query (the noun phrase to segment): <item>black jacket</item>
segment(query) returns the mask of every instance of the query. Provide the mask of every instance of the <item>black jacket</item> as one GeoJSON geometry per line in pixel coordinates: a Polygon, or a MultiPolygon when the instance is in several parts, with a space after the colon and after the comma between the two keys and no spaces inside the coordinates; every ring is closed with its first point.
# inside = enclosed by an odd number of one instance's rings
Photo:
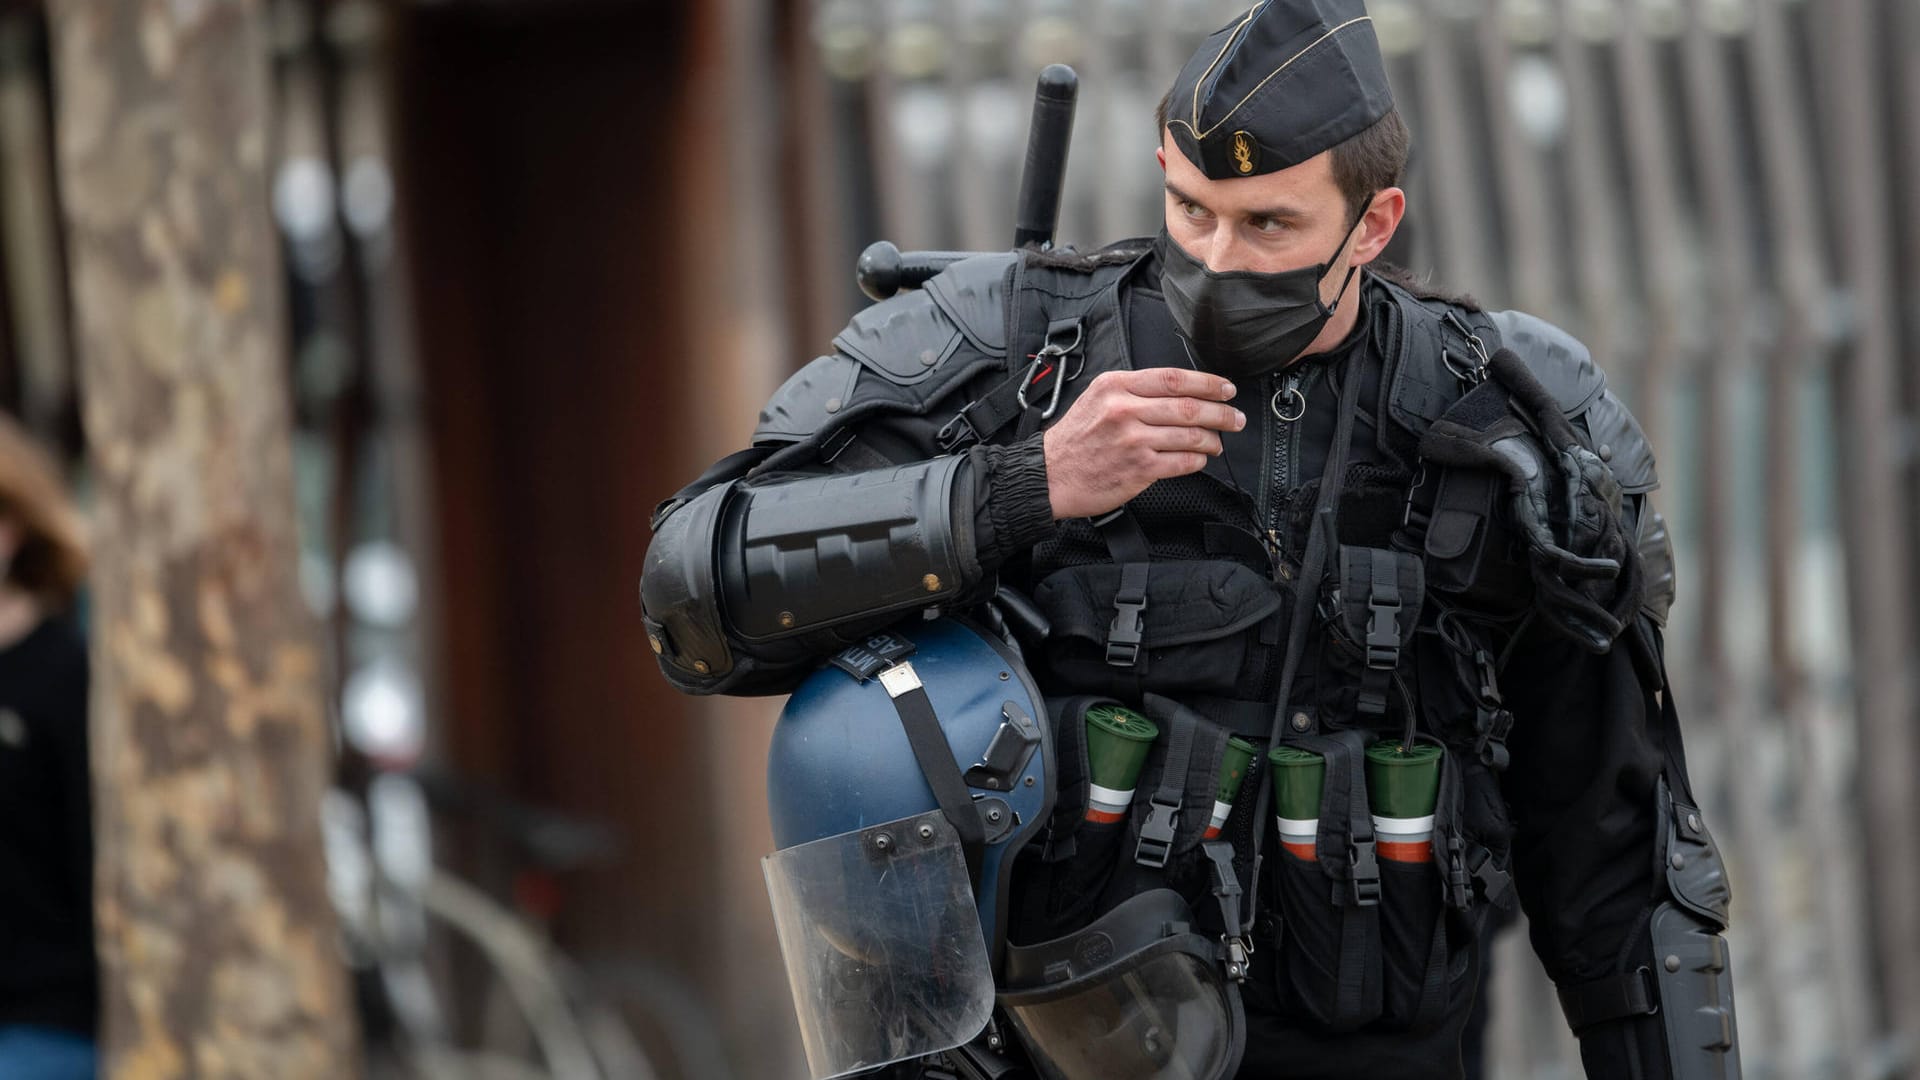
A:
{"type": "Polygon", "coordinates": [[[92,910],[92,847],[87,729],[88,661],[85,642],[70,621],[49,617],[20,641],[0,652],[0,1023],[50,1024],[92,1036],[96,1025],[97,985],[92,910]]]}

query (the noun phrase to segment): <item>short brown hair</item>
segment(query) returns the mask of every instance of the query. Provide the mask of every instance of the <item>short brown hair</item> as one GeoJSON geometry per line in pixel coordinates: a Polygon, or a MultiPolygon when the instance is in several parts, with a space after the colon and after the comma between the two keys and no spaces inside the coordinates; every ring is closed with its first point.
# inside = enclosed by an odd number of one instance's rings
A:
{"type": "Polygon", "coordinates": [[[80,518],[67,495],[58,468],[50,457],[19,424],[0,413],[0,514],[16,519],[23,527],[22,542],[4,576],[54,610],[63,610],[72,604],[87,569],[87,552],[80,518]]]}
{"type": "MultiPolygon", "coordinates": [[[[1349,222],[1359,217],[1371,196],[1381,190],[1398,185],[1407,162],[1410,148],[1410,132],[1395,107],[1367,128],[1333,147],[1330,162],[1334,179],[1347,201],[1349,222]]],[[[1155,110],[1156,130],[1164,135],[1171,106],[1171,90],[1160,101],[1155,110]]]]}

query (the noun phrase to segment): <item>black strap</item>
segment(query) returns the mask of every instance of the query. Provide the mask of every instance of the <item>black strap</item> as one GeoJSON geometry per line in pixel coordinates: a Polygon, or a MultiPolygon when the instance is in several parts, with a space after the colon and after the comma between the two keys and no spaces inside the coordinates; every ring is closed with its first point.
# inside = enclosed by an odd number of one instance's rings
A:
{"type": "Polygon", "coordinates": [[[1192,715],[1181,709],[1163,711],[1156,719],[1167,729],[1167,752],[1163,763],[1160,785],[1149,800],[1147,816],[1141,827],[1135,853],[1135,861],[1148,868],[1159,869],[1165,867],[1174,845],[1190,762],[1197,734],[1197,724],[1192,715]]]}
{"type": "Polygon", "coordinates": [[[961,408],[936,434],[935,439],[943,452],[950,453],[972,444],[988,442],[1031,408],[1050,418],[1066,382],[1071,381],[1084,365],[1083,318],[1071,317],[1050,322],[1043,347],[1024,362],[1016,363],[1012,372],[981,397],[961,408]]]}
{"type": "MultiPolygon", "coordinates": [[[[1294,606],[1284,663],[1268,737],[1269,746],[1281,744],[1291,691],[1304,652],[1309,622],[1317,606],[1319,586],[1325,572],[1328,550],[1337,539],[1337,509],[1346,470],[1355,412],[1346,397],[1346,379],[1342,378],[1334,393],[1338,415],[1333,442],[1328,451],[1299,578],[1295,583],[1294,606]]],[[[1261,782],[1256,796],[1254,822],[1264,823],[1271,802],[1271,770],[1261,770],[1261,782]]],[[[1258,879],[1261,845],[1267,830],[1261,823],[1253,832],[1252,873],[1258,879]]],[[[1250,929],[1256,905],[1248,905],[1243,931],[1250,929]]]]}
{"type": "Polygon", "coordinates": [[[1632,971],[1558,989],[1558,998],[1571,1030],[1577,1035],[1599,1024],[1636,1016],[1652,1015],[1658,1011],[1658,998],[1653,975],[1648,967],[1643,966],[1632,971]]]}
{"type": "Polygon", "coordinates": [[[675,510],[715,486],[737,480],[749,474],[753,468],[781,448],[773,445],[760,445],[737,451],[715,462],[690,484],[656,506],[650,517],[650,525],[656,529],[675,510]]]}
{"type": "Polygon", "coordinates": [[[1014,420],[1022,411],[1018,401],[1021,385],[1027,377],[1026,365],[1022,365],[984,395],[962,407],[936,434],[935,439],[942,452],[951,453],[973,444],[985,443],[1014,420]]]}
{"type": "Polygon", "coordinates": [[[828,437],[820,446],[820,460],[822,464],[838,464],[850,471],[864,471],[884,468],[898,464],[860,440],[851,427],[846,427],[828,437]]]}
{"type": "Polygon", "coordinates": [[[1123,506],[1093,521],[1104,540],[1114,561],[1120,565],[1120,582],[1113,601],[1115,609],[1106,640],[1106,662],[1113,666],[1131,668],[1137,666],[1142,646],[1151,550],[1145,532],[1136,519],[1123,506]]]}
{"type": "Polygon", "coordinates": [[[1226,840],[1205,841],[1201,846],[1211,871],[1211,889],[1221,916],[1223,931],[1222,943],[1223,959],[1227,976],[1237,982],[1245,979],[1249,972],[1250,951],[1245,940],[1236,930],[1241,925],[1240,902],[1243,890],[1233,866],[1233,845],[1226,840]]]}
{"type": "Polygon", "coordinates": [[[903,661],[879,673],[879,679],[892,700],[919,767],[942,812],[960,837],[970,877],[977,887],[980,877],[980,867],[986,831],[935,711],[910,661],[903,661]]]}
{"type": "MultiPolygon", "coordinates": [[[[1366,554],[1367,579],[1364,601],[1368,611],[1364,638],[1365,664],[1361,671],[1356,710],[1365,716],[1383,717],[1388,709],[1392,676],[1399,666],[1401,651],[1399,619],[1405,598],[1401,594],[1397,559],[1394,552],[1383,548],[1361,549],[1343,549],[1343,553],[1366,554]]],[[[1359,581],[1349,581],[1348,588],[1359,585],[1359,581]]]]}
{"type": "Polygon", "coordinates": [[[1321,754],[1326,762],[1323,800],[1332,812],[1322,813],[1317,841],[1321,861],[1335,880],[1330,901],[1341,910],[1333,1024],[1340,1030],[1350,1030],[1377,1018],[1381,1006],[1380,965],[1369,961],[1377,949],[1377,916],[1366,909],[1377,906],[1381,896],[1381,879],[1364,778],[1366,734],[1358,729],[1296,739],[1293,744],[1321,754]]]}
{"type": "Polygon", "coordinates": [[[1435,920],[1421,995],[1416,1006],[1411,1028],[1415,1030],[1427,1030],[1441,1019],[1447,1003],[1446,985],[1447,977],[1447,953],[1446,916],[1443,911],[1435,920]]]}

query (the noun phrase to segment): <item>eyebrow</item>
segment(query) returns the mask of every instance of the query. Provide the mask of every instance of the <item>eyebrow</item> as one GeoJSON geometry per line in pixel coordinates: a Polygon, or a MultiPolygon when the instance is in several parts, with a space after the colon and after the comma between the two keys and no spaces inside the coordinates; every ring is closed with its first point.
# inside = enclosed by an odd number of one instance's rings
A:
{"type": "MultiPolygon", "coordinates": [[[[1275,206],[1245,212],[1245,216],[1252,219],[1263,219],[1293,221],[1300,221],[1309,217],[1304,211],[1288,206],[1275,206]]],[[[1165,190],[1177,199],[1207,209],[1211,209],[1198,199],[1180,189],[1169,180],[1165,185],[1165,190]]]]}

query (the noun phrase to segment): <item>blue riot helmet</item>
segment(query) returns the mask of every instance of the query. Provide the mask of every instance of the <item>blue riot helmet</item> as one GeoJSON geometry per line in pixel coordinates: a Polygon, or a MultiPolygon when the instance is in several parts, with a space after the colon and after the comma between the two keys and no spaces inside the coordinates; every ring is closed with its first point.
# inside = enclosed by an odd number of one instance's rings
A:
{"type": "Polygon", "coordinates": [[[951,1050],[978,1035],[993,1016],[996,971],[1005,943],[1012,858],[1043,826],[1052,807],[1051,744],[1042,697],[1014,650],[962,618],[908,621],[841,653],[794,691],[777,724],[769,753],[768,792],[776,851],[762,865],[811,1073],[823,1080],[951,1050]]]}

